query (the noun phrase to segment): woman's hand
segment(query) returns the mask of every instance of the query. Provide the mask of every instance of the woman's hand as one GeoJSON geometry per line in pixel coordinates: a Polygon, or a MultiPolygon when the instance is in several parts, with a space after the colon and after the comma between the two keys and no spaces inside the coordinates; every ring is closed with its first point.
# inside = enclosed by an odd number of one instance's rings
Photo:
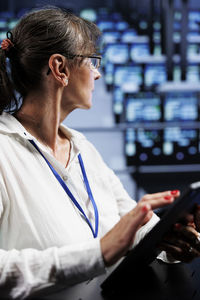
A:
{"type": "Polygon", "coordinates": [[[175,224],[173,228],[164,238],[162,242],[159,247],[161,250],[165,250],[169,259],[171,260],[175,259],[186,263],[190,262],[195,258],[200,257],[200,233],[199,235],[200,229],[200,205],[197,205],[194,209],[193,214],[189,213],[185,215],[185,216],[180,222],[175,224]]]}
{"type": "Polygon", "coordinates": [[[121,257],[125,255],[132,245],[137,231],[140,227],[149,221],[153,214],[153,209],[159,208],[169,204],[173,202],[175,198],[179,196],[179,191],[167,191],[165,192],[145,195],[138,203],[136,207],[124,216],[121,219],[101,240],[101,247],[102,253],[104,260],[106,266],[110,266],[117,262],[121,257]]]}
{"type": "MultiPolygon", "coordinates": [[[[170,191],[170,190],[168,191],[156,193],[150,194],[145,194],[139,202],[147,203],[151,205],[152,210],[157,209],[155,208],[160,208],[169,204],[173,202],[175,199],[176,198],[180,196],[180,191],[178,190],[174,190],[170,191]]],[[[140,225],[142,225],[146,224],[149,220],[148,215],[147,218],[144,219],[144,223],[140,225]]]]}

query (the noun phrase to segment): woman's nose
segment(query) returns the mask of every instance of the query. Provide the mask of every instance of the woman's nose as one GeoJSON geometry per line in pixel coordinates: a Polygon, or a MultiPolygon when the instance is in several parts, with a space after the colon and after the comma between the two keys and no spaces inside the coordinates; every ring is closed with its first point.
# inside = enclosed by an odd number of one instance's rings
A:
{"type": "Polygon", "coordinates": [[[99,69],[94,69],[94,79],[97,80],[101,77],[101,75],[99,71],[97,70],[99,69]]]}

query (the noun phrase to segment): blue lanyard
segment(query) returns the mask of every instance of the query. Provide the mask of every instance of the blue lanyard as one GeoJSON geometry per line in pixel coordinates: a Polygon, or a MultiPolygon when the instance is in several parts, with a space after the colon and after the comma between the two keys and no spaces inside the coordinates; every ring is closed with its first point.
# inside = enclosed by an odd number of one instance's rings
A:
{"type": "Polygon", "coordinates": [[[99,219],[98,210],[94,199],[92,193],[88,180],[83,162],[80,152],[78,156],[79,162],[83,176],[85,185],[86,187],[89,198],[92,203],[94,209],[95,219],[95,231],[90,221],[84,212],[82,208],[69,189],[61,177],[56,171],[50,163],[42,153],[36,144],[33,140],[29,140],[30,142],[37,150],[42,156],[46,162],[56,178],[59,182],[67,194],[82,214],[83,215],[91,230],[93,234],[94,238],[96,238],[98,234],[98,229],[99,219]]]}

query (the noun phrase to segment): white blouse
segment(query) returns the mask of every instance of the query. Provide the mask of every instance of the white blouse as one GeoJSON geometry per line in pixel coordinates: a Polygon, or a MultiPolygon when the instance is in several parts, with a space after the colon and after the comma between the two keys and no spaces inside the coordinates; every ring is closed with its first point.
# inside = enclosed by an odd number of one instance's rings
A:
{"type": "MultiPolygon", "coordinates": [[[[18,120],[8,113],[3,113],[0,117],[0,254],[0,285],[5,286],[6,282],[12,284],[9,288],[12,298],[19,296],[24,297],[35,291],[50,285],[62,284],[68,286],[94,277],[106,272],[100,248],[100,238],[114,226],[124,214],[131,210],[137,204],[128,195],[117,177],[105,164],[94,146],[80,133],[61,125],[61,130],[69,138],[71,143],[70,162],[66,168],[51,155],[49,149],[40,143],[31,135],[25,129],[18,120]],[[85,187],[77,155],[81,153],[90,185],[99,213],[99,230],[98,237],[94,238],[90,228],[84,218],[60,185],[42,156],[28,140],[33,139],[44,155],[63,179],[91,221],[94,227],[94,212],[85,187]]],[[[159,219],[154,215],[149,222],[138,231],[134,243],[138,242],[153,226],[159,219]]]]}

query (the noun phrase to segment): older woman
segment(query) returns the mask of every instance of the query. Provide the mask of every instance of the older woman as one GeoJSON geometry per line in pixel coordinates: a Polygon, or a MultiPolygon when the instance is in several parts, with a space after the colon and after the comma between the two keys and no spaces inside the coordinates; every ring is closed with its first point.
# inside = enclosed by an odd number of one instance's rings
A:
{"type": "MultiPolygon", "coordinates": [[[[158,219],[152,210],[170,203],[179,195],[179,191],[168,191],[144,196],[137,205],[128,195],[112,171],[107,167],[94,147],[81,133],[65,127],[61,123],[75,108],[90,109],[94,83],[100,76],[98,69],[101,57],[97,55],[95,45],[100,32],[95,25],[61,9],[43,9],[26,15],[12,31],[7,33],[7,38],[2,43],[0,54],[0,145],[0,249],[0,285],[7,287],[12,298],[24,297],[41,288],[61,282],[65,287],[88,279],[106,272],[105,267],[114,264],[126,253],[133,243],[137,243],[158,219]]],[[[180,259],[185,247],[176,246],[172,251],[175,258],[180,259]]],[[[200,254],[194,248],[194,253],[190,253],[190,259],[200,254]]],[[[194,230],[192,235],[197,236],[198,232],[194,230]]]]}

